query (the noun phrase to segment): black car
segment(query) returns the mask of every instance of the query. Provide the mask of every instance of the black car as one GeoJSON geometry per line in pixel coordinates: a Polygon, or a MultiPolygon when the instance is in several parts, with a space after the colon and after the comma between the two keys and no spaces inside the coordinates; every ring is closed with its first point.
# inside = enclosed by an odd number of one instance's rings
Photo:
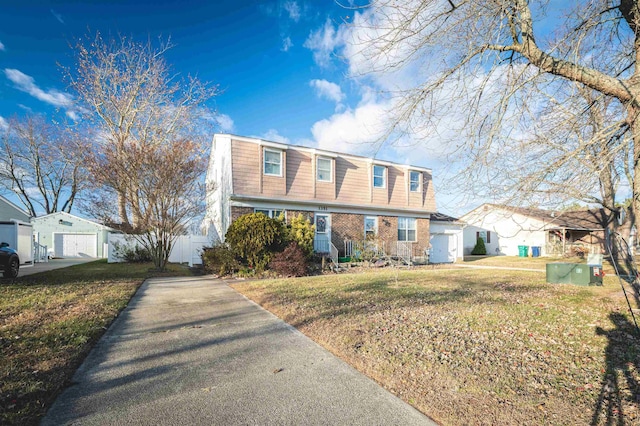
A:
{"type": "Polygon", "coordinates": [[[13,278],[17,277],[19,270],[20,263],[19,258],[17,252],[13,249],[9,247],[8,243],[2,242],[0,245],[0,271],[3,271],[4,278],[13,278]]]}

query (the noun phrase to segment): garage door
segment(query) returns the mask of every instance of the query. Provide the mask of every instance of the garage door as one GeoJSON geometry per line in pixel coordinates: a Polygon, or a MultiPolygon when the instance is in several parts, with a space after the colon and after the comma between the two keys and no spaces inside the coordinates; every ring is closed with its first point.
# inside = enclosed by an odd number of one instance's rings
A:
{"type": "Polygon", "coordinates": [[[429,261],[431,263],[448,263],[455,262],[456,256],[455,238],[454,235],[446,234],[432,234],[430,241],[431,243],[431,247],[429,261]]]}
{"type": "Polygon", "coordinates": [[[93,258],[97,257],[97,234],[83,234],[63,233],[54,235],[54,251],[55,257],[89,257],[93,258]]]}

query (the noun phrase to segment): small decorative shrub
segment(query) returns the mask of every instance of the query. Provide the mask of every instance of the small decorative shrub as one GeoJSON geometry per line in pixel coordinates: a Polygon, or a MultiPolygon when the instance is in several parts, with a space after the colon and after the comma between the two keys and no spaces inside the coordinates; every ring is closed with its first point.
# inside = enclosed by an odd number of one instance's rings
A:
{"type": "Polygon", "coordinates": [[[236,271],[241,267],[240,263],[235,257],[233,253],[227,245],[219,245],[214,247],[205,249],[202,255],[204,270],[209,273],[213,273],[222,276],[233,274],[236,271]]]}
{"type": "Polygon", "coordinates": [[[301,247],[295,242],[291,242],[285,249],[284,251],[275,254],[269,265],[274,272],[286,277],[300,277],[308,274],[307,255],[301,247]]]}
{"type": "Polygon", "coordinates": [[[125,262],[130,263],[143,263],[150,262],[153,260],[149,250],[137,244],[133,245],[133,246],[115,243],[114,244],[114,253],[117,258],[121,259],[125,262]]]}
{"type": "Polygon", "coordinates": [[[471,253],[473,255],[486,255],[487,253],[485,244],[483,238],[478,238],[476,244],[473,249],[471,253]]]}
{"type": "Polygon", "coordinates": [[[313,253],[313,244],[315,233],[315,226],[301,214],[299,214],[292,218],[289,227],[289,240],[296,242],[308,258],[313,253]]]}
{"type": "Polygon", "coordinates": [[[231,224],[226,234],[225,239],[233,253],[242,260],[246,261],[249,267],[253,268],[257,272],[261,272],[267,267],[273,253],[281,251],[286,244],[288,235],[287,231],[283,222],[277,219],[272,219],[261,213],[252,213],[240,217],[231,224]]]}

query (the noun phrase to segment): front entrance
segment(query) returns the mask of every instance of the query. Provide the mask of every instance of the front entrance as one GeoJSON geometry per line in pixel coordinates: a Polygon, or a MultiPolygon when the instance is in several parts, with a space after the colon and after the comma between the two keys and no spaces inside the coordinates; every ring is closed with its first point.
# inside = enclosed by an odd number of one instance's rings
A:
{"type": "Polygon", "coordinates": [[[316,213],[314,216],[315,228],[314,251],[318,253],[330,253],[331,232],[330,215],[326,214],[322,214],[316,213]]]}

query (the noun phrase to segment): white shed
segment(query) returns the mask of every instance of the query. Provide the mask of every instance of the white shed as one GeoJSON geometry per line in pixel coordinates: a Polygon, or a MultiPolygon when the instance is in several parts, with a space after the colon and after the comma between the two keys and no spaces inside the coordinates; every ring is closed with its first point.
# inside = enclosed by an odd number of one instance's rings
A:
{"type": "Polygon", "coordinates": [[[452,263],[463,258],[463,233],[464,223],[457,219],[440,213],[431,214],[430,223],[430,240],[429,263],[452,263]]]}
{"type": "Polygon", "coordinates": [[[7,242],[9,246],[17,251],[22,265],[28,265],[33,263],[33,251],[32,226],[29,222],[31,217],[28,213],[5,198],[0,195],[0,242],[7,242]]]}

